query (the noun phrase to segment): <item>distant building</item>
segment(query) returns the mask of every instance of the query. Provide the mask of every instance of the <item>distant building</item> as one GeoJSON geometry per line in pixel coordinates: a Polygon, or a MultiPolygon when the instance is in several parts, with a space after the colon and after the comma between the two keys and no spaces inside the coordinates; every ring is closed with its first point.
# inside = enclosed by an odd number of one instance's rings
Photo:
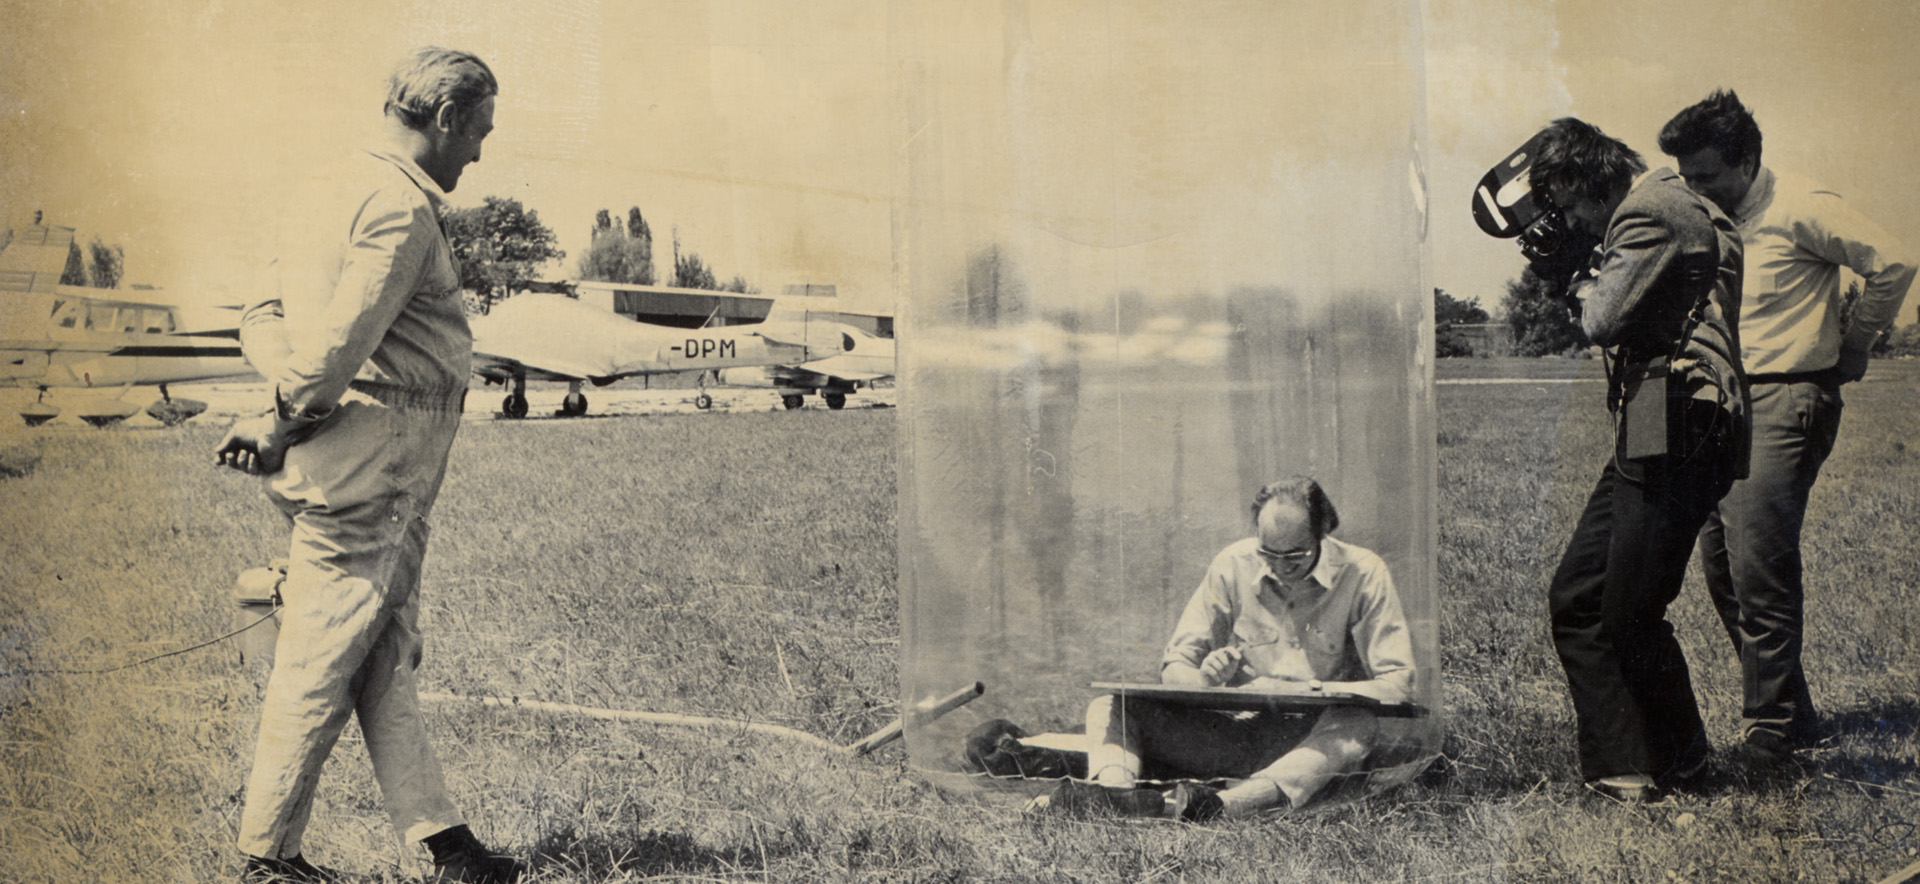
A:
{"type": "MultiPolygon", "coordinates": [[[[570,282],[571,294],[580,300],[646,323],[689,328],[753,324],[767,320],[776,299],[770,296],[717,291],[584,280],[570,282]]],[[[789,304],[802,301],[811,317],[842,323],[879,337],[893,338],[893,316],[835,309],[836,288],[832,285],[794,284],[783,287],[781,300],[789,304]]]]}
{"type": "Polygon", "coordinates": [[[1511,326],[1503,321],[1480,323],[1459,323],[1451,324],[1445,327],[1466,342],[1475,356],[1506,356],[1515,353],[1515,343],[1511,326]]]}

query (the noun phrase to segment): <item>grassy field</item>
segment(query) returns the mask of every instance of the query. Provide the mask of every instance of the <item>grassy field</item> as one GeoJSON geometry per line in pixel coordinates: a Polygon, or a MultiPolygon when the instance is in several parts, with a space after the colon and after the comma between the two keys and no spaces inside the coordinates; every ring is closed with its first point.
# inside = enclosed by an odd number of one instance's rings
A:
{"type": "MultiPolygon", "coordinates": [[[[1314,814],[1201,827],[1025,820],[1005,802],[947,795],[915,777],[897,747],[860,760],[796,739],[733,728],[667,727],[453,700],[433,703],[431,721],[452,788],[484,838],[531,858],[536,881],[1781,881],[1875,882],[1920,858],[1920,559],[1910,549],[1920,514],[1920,364],[1877,362],[1873,381],[1848,388],[1846,426],[1815,496],[1808,531],[1809,673],[1833,737],[1807,755],[1805,776],[1754,785],[1720,773],[1704,791],[1643,809],[1587,798],[1573,780],[1571,708],[1545,633],[1544,585],[1602,457],[1601,387],[1590,380],[1502,383],[1515,377],[1592,378],[1591,361],[1460,360],[1442,364],[1439,395],[1441,641],[1449,733],[1440,764],[1413,784],[1314,814]]],[[[792,412],[467,425],[439,508],[425,584],[425,690],[776,723],[844,745],[892,720],[897,686],[893,528],[894,410],[792,412]]],[[[193,425],[177,430],[49,428],[0,434],[0,499],[6,531],[0,610],[0,882],[229,881],[238,867],[232,846],[261,673],[238,662],[231,641],[114,672],[76,675],[177,649],[233,628],[232,576],[283,548],[283,528],[251,480],[214,471],[208,453],[221,429],[193,425]]],[[[422,850],[394,843],[355,730],[349,728],[327,771],[305,853],[370,881],[408,881],[426,869],[422,850]]],[[[1739,715],[1737,666],[1696,579],[1673,611],[1715,740],[1731,741],[1739,715]]]]}

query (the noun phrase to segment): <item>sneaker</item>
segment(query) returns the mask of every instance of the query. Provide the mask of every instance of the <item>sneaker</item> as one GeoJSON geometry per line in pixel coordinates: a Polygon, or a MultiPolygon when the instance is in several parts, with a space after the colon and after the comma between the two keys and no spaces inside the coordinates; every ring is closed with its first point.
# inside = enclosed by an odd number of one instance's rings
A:
{"type": "Polygon", "coordinates": [[[1628,774],[1600,778],[1584,783],[1587,788],[1601,795],[1622,803],[1638,805],[1649,804],[1658,801],[1661,796],[1658,788],[1651,777],[1643,774],[1628,774]]]}
{"type": "Polygon", "coordinates": [[[1182,780],[1165,796],[1174,811],[1172,816],[1183,821],[1197,823],[1206,823],[1220,818],[1224,812],[1224,805],[1217,789],[1205,785],[1182,780]]]}
{"type": "Polygon", "coordinates": [[[342,875],[334,870],[312,865],[297,853],[294,857],[282,858],[262,857],[247,855],[240,877],[241,884],[331,884],[342,880],[342,875]]]}
{"type": "Polygon", "coordinates": [[[1037,797],[1027,805],[1028,812],[1044,815],[1052,815],[1083,819],[1107,816],[1124,817],[1157,817],[1165,815],[1166,799],[1161,793],[1150,789],[1132,788],[1113,788],[1068,779],[1051,793],[1037,797]]]}

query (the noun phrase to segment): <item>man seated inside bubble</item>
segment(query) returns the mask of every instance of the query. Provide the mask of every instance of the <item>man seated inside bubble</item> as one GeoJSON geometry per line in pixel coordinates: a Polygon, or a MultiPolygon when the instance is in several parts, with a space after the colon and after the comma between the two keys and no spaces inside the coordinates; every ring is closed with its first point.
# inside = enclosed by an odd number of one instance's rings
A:
{"type": "MultiPolygon", "coordinates": [[[[1374,552],[1330,536],[1340,523],[1334,506],[1316,480],[1299,475],[1263,486],[1252,502],[1255,534],[1219,551],[1187,604],[1162,657],[1162,685],[1199,688],[1243,688],[1329,701],[1286,703],[1239,711],[1119,694],[1093,699],[1086,712],[1087,781],[1069,779],[1028,806],[1033,813],[1078,816],[1162,817],[1197,822],[1301,807],[1324,795],[1335,778],[1360,772],[1381,738],[1379,703],[1405,708],[1413,701],[1415,666],[1408,625],[1387,566],[1374,552]],[[1142,786],[1146,773],[1173,784],[1164,790],[1142,786]]],[[[1000,721],[999,754],[1023,752],[1016,736],[1000,721]]]]}

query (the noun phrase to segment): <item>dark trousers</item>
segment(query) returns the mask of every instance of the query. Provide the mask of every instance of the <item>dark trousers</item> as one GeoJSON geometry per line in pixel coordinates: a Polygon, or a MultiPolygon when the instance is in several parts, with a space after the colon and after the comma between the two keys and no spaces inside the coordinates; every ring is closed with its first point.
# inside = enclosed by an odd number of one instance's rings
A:
{"type": "Polygon", "coordinates": [[[1735,483],[1709,518],[1700,536],[1702,566],[1709,592],[1741,662],[1743,685],[1743,728],[1767,732],[1805,746],[1814,739],[1816,716],[1801,661],[1804,600],[1800,543],[1808,499],[1822,465],[1834,446],[1843,407],[1837,383],[1794,382],[1752,384],[1753,444],[1749,476],[1735,483]]]}
{"type": "Polygon", "coordinates": [[[1582,779],[1638,773],[1659,777],[1704,756],[1709,746],[1692,689],[1687,663],[1665,613],[1680,589],[1697,533],[1729,485],[1732,468],[1731,448],[1718,439],[1687,457],[1664,456],[1608,461],[1581,515],[1548,591],[1553,640],[1566,674],[1576,714],[1578,752],[1582,779]]]}

